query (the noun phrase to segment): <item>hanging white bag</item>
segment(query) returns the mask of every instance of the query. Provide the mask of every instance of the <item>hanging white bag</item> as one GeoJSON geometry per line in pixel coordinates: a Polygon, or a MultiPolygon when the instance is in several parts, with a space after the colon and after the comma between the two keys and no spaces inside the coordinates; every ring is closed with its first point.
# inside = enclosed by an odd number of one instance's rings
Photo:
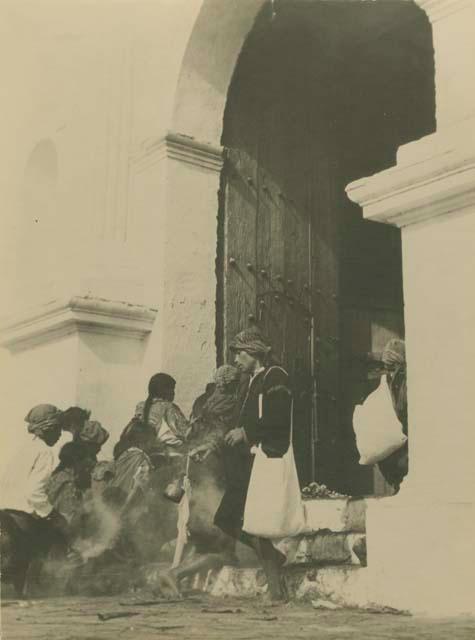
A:
{"type": "Polygon", "coordinates": [[[291,414],[290,443],[286,453],[280,458],[270,458],[265,454],[260,445],[253,447],[252,451],[255,455],[245,506],[243,528],[245,532],[260,537],[272,539],[298,535],[306,530],[305,514],[296,467],[292,443],[293,425],[293,403],[291,404],[291,414]]]}
{"type": "Polygon", "coordinates": [[[363,405],[357,405],[354,410],[353,421],[353,427],[356,438],[356,445],[360,456],[359,465],[372,465],[383,460],[404,445],[408,437],[403,433],[401,424],[397,418],[393,406],[390,391],[385,379],[382,379],[379,386],[366,400],[363,405]]]}

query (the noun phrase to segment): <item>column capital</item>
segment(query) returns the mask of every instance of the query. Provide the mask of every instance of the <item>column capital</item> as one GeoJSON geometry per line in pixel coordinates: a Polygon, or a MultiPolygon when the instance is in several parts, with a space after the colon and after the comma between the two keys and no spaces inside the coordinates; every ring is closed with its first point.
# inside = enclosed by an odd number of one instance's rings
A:
{"type": "Polygon", "coordinates": [[[0,326],[0,345],[12,351],[20,351],[45,342],[57,340],[66,335],[81,332],[122,336],[142,340],[151,332],[158,310],[143,306],[86,296],[73,296],[69,298],[54,301],[28,309],[11,317],[3,319],[0,326]]]}
{"type": "Polygon", "coordinates": [[[402,227],[440,216],[452,214],[475,206],[475,146],[474,141],[475,118],[466,121],[460,125],[451,127],[399,148],[397,165],[379,173],[356,181],[348,185],[346,189],[348,197],[363,208],[363,214],[366,219],[402,227]]]}
{"type": "Polygon", "coordinates": [[[472,0],[416,0],[416,2],[426,13],[432,23],[446,17],[463,9],[473,6],[472,0]]]}
{"type": "Polygon", "coordinates": [[[192,137],[173,132],[169,132],[163,136],[146,140],[140,144],[132,155],[131,160],[138,172],[165,159],[169,159],[203,168],[212,171],[219,172],[223,164],[223,148],[199,141],[192,137]]]}

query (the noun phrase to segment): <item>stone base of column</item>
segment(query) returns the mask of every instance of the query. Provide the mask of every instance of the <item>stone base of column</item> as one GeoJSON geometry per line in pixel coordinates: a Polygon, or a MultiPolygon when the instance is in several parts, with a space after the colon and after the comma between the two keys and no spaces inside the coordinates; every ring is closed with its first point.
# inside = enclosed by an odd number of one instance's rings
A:
{"type": "Polygon", "coordinates": [[[475,235],[475,118],[471,117],[399,149],[397,166],[347,186],[348,196],[363,207],[365,218],[402,227],[403,263],[408,391],[410,473],[398,496],[367,502],[367,560],[373,599],[386,605],[436,616],[475,613],[473,581],[473,541],[475,537],[475,503],[473,499],[475,438],[473,429],[472,406],[473,386],[471,373],[475,351],[474,317],[471,287],[475,273],[473,242],[475,235]]]}
{"type": "Polygon", "coordinates": [[[411,491],[388,498],[367,500],[367,527],[368,569],[371,575],[371,599],[385,605],[418,613],[436,616],[475,614],[475,603],[473,587],[473,541],[475,537],[475,502],[457,502],[456,491],[454,487],[454,502],[444,502],[420,496],[411,491]]]}

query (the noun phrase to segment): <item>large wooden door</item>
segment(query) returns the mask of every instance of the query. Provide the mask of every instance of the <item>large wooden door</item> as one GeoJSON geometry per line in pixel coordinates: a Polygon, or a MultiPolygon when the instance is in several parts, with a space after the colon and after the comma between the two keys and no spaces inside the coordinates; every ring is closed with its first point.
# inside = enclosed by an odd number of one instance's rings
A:
{"type": "Polygon", "coordinates": [[[242,53],[229,94],[223,139],[226,150],[223,192],[223,332],[224,358],[228,359],[227,346],[235,333],[247,326],[256,325],[270,338],[275,356],[290,373],[294,388],[295,406],[294,442],[300,479],[303,484],[313,479],[317,468],[321,479],[335,467],[325,443],[338,425],[338,352],[339,328],[337,294],[338,240],[333,181],[333,168],[323,147],[318,144],[318,115],[308,94],[309,78],[301,62],[309,59],[309,40],[295,39],[295,31],[268,29],[257,24],[242,53]],[[290,49],[296,54],[291,57],[286,54],[290,49]],[[320,457],[323,464],[316,464],[316,457],[320,457]]]}
{"type": "Polygon", "coordinates": [[[374,371],[367,371],[367,352],[379,352],[388,338],[404,334],[400,231],[362,220],[361,210],[349,202],[344,189],[349,182],[395,164],[397,146],[434,130],[433,60],[430,25],[409,3],[307,2],[280,0],[272,10],[265,4],[241,51],[228,95],[223,134],[226,158],[222,181],[218,255],[218,343],[222,348],[222,359],[227,359],[227,346],[234,333],[255,323],[270,337],[277,357],[292,375],[295,391],[295,441],[300,478],[304,483],[313,478],[351,495],[373,492],[375,484],[372,469],[359,465],[352,422],[354,406],[372,388],[374,371]],[[380,37],[390,27],[391,38],[380,37]]]}

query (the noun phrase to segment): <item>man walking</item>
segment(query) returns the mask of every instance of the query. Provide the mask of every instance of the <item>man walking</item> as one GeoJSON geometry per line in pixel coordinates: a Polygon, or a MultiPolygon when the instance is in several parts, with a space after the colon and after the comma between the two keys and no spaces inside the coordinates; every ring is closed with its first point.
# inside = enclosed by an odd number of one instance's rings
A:
{"type": "Polygon", "coordinates": [[[283,556],[275,549],[270,540],[250,535],[242,530],[245,506],[253,462],[253,456],[249,448],[260,443],[262,451],[270,458],[281,458],[289,448],[290,440],[291,414],[292,398],[288,380],[288,375],[281,367],[269,365],[271,347],[256,329],[240,331],[231,344],[230,349],[234,353],[236,366],[242,371],[250,375],[249,385],[241,409],[237,427],[228,432],[224,440],[228,446],[224,454],[225,460],[227,486],[223,498],[215,516],[215,524],[225,532],[256,550],[267,577],[271,600],[283,599],[283,594],[279,571],[283,556]]]}

